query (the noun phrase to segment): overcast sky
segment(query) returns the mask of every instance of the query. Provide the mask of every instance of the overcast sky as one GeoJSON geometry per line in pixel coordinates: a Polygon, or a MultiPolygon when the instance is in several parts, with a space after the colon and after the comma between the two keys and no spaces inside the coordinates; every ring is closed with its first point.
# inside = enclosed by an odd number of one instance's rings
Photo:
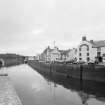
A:
{"type": "Polygon", "coordinates": [[[8,52],[21,54],[28,55],[34,55],[38,53],[41,53],[48,45],[53,46],[53,42],[56,41],[56,46],[57,46],[61,49],[68,49],[74,47],[75,47],[80,43],[81,39],[82,36],[86,35],[88,40],[92,39],[97,40],[105,40],[105,0],[0,0],[0,51],[3,53],[8,52]]]}

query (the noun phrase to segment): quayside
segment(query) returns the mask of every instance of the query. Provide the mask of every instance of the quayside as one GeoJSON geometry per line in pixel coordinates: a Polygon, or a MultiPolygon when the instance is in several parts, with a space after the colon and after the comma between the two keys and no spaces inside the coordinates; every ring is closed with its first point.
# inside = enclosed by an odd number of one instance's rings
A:
{"type": "Polygon", "coordinates": [[[105,66],[103,65],[88,65],[72,64],[63,64],[55,63],[51,64],[43,62],[33,61],[28,61],[28,63],[31,67],[40,71],[42,71],[48,74],[50,73],[54,73],[67,77],[72,78],[70,77],[75,78],[86,80],[91,80],[96,81],[105,82],[105,66]]]}

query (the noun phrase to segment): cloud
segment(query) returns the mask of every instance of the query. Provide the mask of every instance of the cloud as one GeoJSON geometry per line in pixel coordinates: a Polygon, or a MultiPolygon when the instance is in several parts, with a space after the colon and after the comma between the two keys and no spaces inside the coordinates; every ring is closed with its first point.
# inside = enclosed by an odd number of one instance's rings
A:
{"type": "Polygon", "coordinates": [[[37,34],[43,33],[45,31],[43,30],[35,30],[31,33],[38,35],[37,34]]]}
{"type": "Polygon", "coordinates": [[[92,39],[97,40],[105,39],[104,35],[105,33],[105,0],[1,0],[0,3],[0,47],[3,51],[8,52],[16,51],[17,52],[31,55],[41,51],[48,45],[54,46],[53,45],[53,41],[55,40],[58,46],[63,49],[75,46],[81,41],[81,36],[86,35],[88,39],[92,39]]]}

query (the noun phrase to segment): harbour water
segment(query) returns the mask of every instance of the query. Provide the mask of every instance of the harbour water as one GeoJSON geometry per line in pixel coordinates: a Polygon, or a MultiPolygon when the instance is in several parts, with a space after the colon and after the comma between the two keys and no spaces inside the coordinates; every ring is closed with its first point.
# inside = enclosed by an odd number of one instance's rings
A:
{"type": "Polygon", "coordinates": [[[82,81],[74,79],[69,79],[58,76],[53,74],[49,75],[41,74],[39,73],[35,70],[30,67],[30,66],[24,64],[22,65],[21,65],[5,68],[0,69],[5,71],[3,72],[7,72],[10,78],[13,83],[19,97],[22,103],[22,105],[105,105],[105,83],[100,83],[89,81],[82,81]]]}

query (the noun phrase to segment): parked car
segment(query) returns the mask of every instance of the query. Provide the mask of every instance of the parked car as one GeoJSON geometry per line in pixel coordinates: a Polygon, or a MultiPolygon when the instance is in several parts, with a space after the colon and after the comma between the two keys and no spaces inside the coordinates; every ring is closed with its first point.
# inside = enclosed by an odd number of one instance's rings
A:
{"type": "Polygon", "coordinates": [[[72,63],[74,64],[78,64],[78,62],[76,61],[74,62],[72,63]]]}
{"type": "Polygon", "coordinates": [[[80,60],[82,61],[78,61],[78,64],[85,64],[87,62],[80,60]]]}
{"type": "Polygon", "coordinates": [[[67,65],[68,64],[73,64],[74,61],[72,60],[68,61],[65,61],[67,65]]]}
{"type": "Polygon", "coordinates": [[[87,63],[89,64],[95,64],[95,61],[92,60],[87,63]]]}

